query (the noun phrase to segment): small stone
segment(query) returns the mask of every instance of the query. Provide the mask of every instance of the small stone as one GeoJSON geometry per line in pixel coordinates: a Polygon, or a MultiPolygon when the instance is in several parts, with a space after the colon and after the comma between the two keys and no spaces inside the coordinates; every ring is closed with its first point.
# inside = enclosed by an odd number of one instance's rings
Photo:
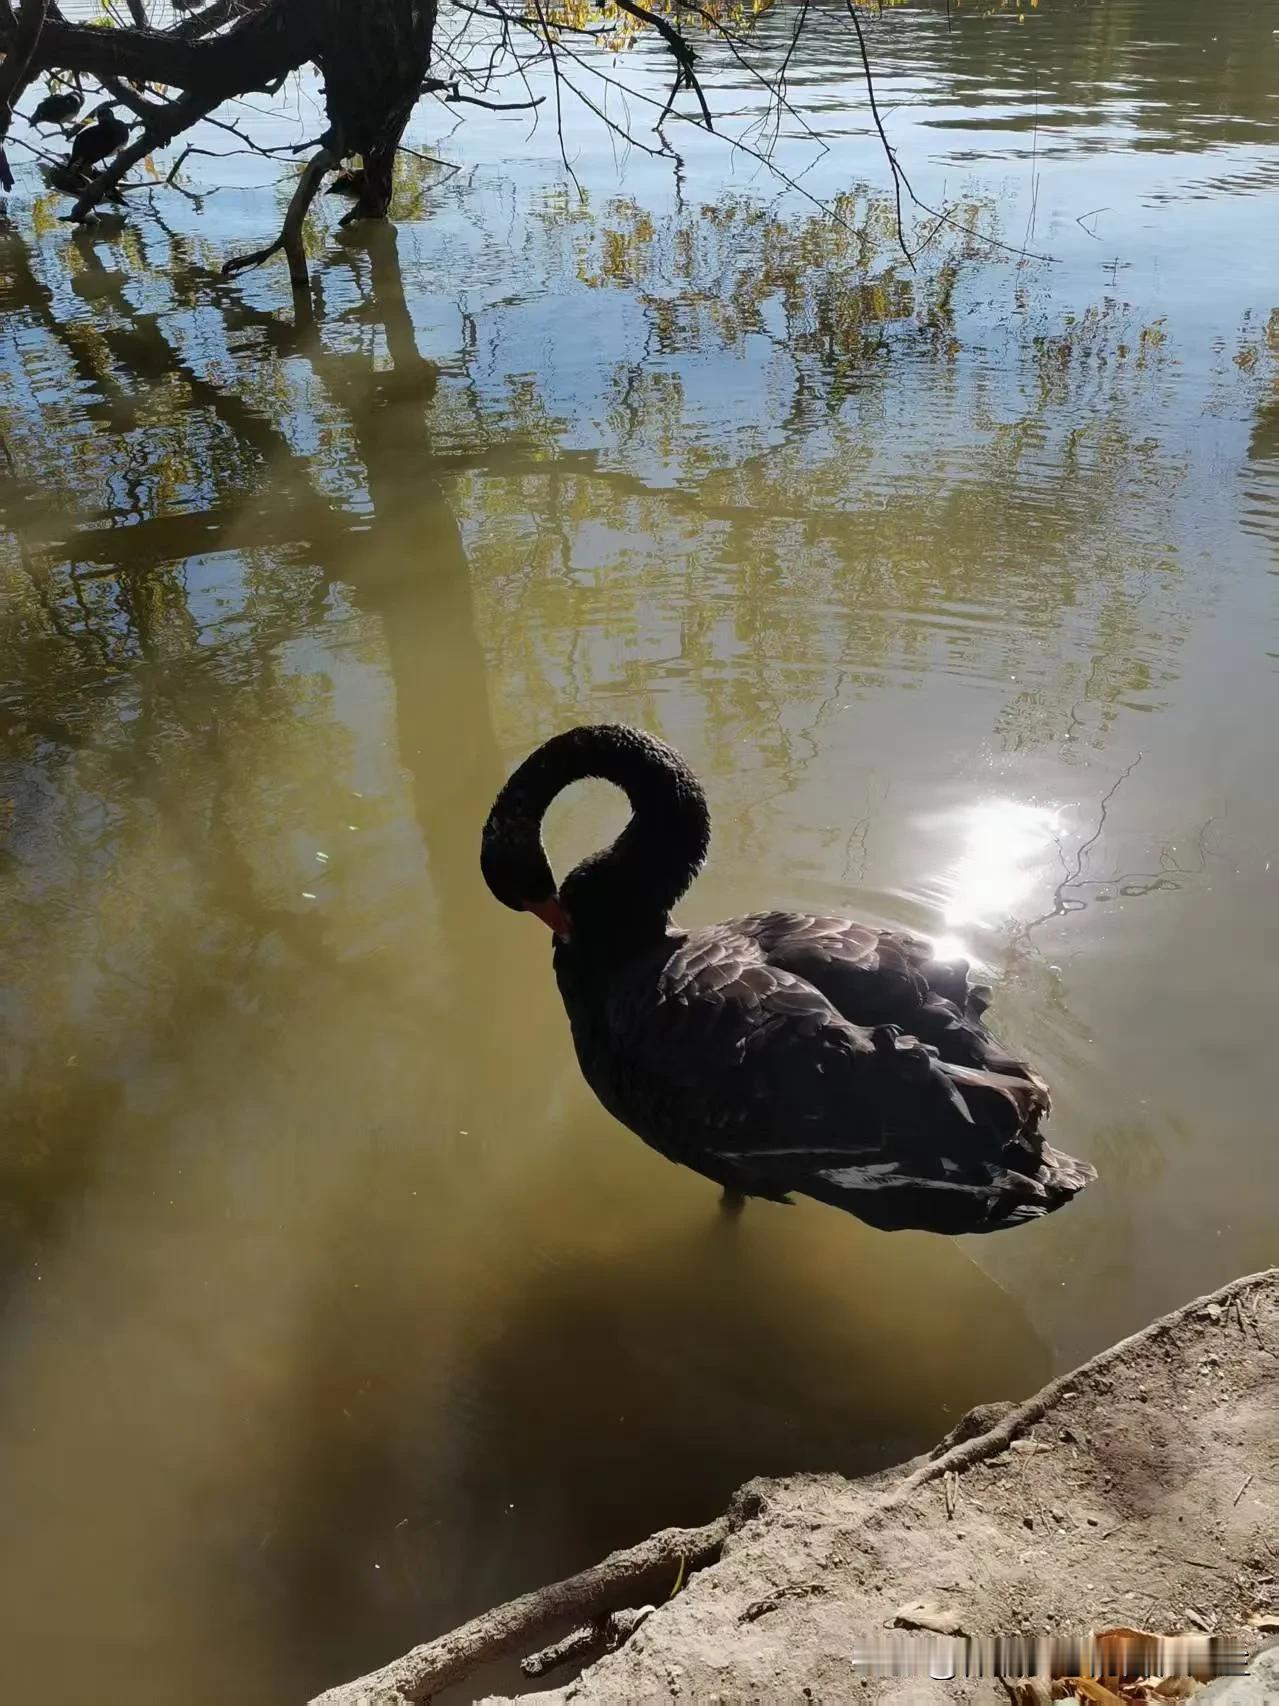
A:
{"type": "Polygon", "coordinates": [[[1035,1525],[1035,1521],[1032,1514],[1024,1514],[1022,1520],[1023,1524],[1028,1530],[1033,1530],[1035,1525]]]}
{"type": "Polygon", "coordinates": [[[1060,1524],[1066,1522],[1066,1516],[1064,1511],[1058,1506],[1054,1505],[1051,1509],[1051,1514],[1054,1520],[1060,1524]]]}

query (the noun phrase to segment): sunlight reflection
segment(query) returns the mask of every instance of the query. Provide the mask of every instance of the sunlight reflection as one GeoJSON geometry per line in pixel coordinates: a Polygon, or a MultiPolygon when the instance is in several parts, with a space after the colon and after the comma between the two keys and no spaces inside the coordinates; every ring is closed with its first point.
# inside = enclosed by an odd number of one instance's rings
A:
{"type": "Polygon", "coordinates": [[[941,879],[943,930],[933,938],[938,957],[974,957],[969,937],[972,931],[990,929],[1011,915],[1036,882],[1046,853],[1052,848],[1059,831],[1059,811],[1014,800],[996,798],[958,813],[958,828],[962,838],[958,857],[941,879]]]}

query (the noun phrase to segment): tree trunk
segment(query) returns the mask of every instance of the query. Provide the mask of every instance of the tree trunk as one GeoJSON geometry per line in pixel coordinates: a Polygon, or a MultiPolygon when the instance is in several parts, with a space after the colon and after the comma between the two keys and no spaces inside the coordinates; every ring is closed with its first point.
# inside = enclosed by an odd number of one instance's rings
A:
{"type": "MultiPolygon", "coordinates": [[[[8,55],[0,74],[16,87],[7,95],[0,89],[6,111],[19,84],[49,69],[113,81],[166,85],[183,93],[170,102],[129,101],[146,121],[142,136],[97,175],[76,204],[75,217],[83,220],[136,159],[167,143],[223,101],[269,87],[311,61],[324,81],[330,130],[320,141],[336,159],[362,156],[366,181],[355,216],[384,217],[390,202],[397,149],[429,70],[438,0],[225,0],[166,31],[68,24],[50,0],[23,0],[20,18],[10,0],[0,0],[0,51],[8,55]],[[232,19],[224,33],[203,33],[232,19]]],[[[3,129],[0,125],[0,174],[3,170],[3,129]]]]}
{"type": "Polygon", "coordinates": [[[429,69],[438,0],[313,0],[316,10],[312,23],[317,39],[315,59],[324,81],[328,114],[333,126],[334,153],[363,157],[366,182],[356,211],[360,216],[382,217],[390,203],[396,151],[429,69]]]}

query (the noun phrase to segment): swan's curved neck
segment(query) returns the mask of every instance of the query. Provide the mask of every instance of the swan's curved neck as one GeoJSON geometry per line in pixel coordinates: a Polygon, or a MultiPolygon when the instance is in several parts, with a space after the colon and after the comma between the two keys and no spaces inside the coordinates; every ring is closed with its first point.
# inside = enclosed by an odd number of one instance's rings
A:
{"type": "Polygon", "coordinates": [[[540,825],[552,800],[573,781],[595,778],[611,782],[626,794],[632,809],[631,819],[612,845],[582,862],[560,885],[560,898],[570,918],[575,942],[641,936],[665,928],[671,910],[691,884],[705,857],[709,839],[709,815],[704,794],[691,770],[674,750],[645,733],[619,726],[606,725],[574,729],[547,742],[515,772],[499,800],[536,835],[540,854],[540,825]]]}

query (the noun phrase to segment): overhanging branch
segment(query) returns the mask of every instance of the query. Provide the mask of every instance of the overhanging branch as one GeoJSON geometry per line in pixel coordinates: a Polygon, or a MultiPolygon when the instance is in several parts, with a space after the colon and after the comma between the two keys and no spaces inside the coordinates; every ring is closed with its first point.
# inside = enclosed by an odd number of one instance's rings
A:
{"type": "Polygon", "coordinates": [[[4,147],[12,120],[15,104],[30,80],[40,39],[47,17],[49,0],[22,0],[20,13],[15,22],[9,0],[4,0],[4,8],[11,26],[10,45],[0,69],[0,184],[6,191],[13,189],[13,178],[4,147]]]}
{"type": "MultiPolygon", "coordinates": [[[[210,93],[221,91],[221,99],[244,93],[292,70],[308,58],[312,32],[309,20],[310,0],[271,0],[243,16],[226,33],[199,40],[185,39],[176,32],[143,31],[122,27],[103,28],[72,24],[51,15],[41,31],[30,65],[32,76],[51,68],[75,74],[118,77],[210,93]]],[[[0,49],[10,51],[22,26],[7,5],[0,12],[0,49]]]]}
{"type": "Polygon", "coordinates": [[[202,96],[188,93],[164,108],[155,108],[141,135],[116,155],[106,168],[97,175],[79,197],[68,217],[73,221],[82,223],[102,200],[112,192],[133,165],[157,149],[166,145],[184,130],[197,122],[221,100],[222,96],[202,96]]]}
{"type": "Polygon", "coordinates": [[[697,96],[707,130],[713,130],[712,118],[707,100],[695,70],[695,54],[690,44],[677,28],[659,14],[649,10],[635,0],[613,0],[619,9],[656,29],[675,59],[678,67],[677,88],[681,82],[697,96]]]}

